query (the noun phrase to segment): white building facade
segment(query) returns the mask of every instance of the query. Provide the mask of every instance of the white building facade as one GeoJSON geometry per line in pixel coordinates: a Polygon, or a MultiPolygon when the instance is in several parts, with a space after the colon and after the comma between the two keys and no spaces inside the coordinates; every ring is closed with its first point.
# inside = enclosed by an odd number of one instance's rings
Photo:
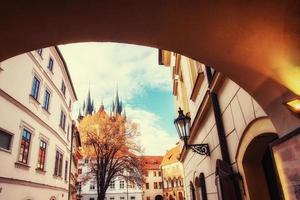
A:
{"type": "Polygon", "coordinates": [[[0,199],[10,200],[14,199],[29,200],[64,200],[68,199],[70,150],[71,130],[72,123],[71,118],[72,103],[77,99],[71,79],[65,62],[58,48],[59,47],[50,47],[22,54],[4,61],[0,63],[0,112],[2,116],[0,119],[0,159],[1,163],[0,174],[0,199]]]}
{"type": "MultiPolygon", "coordinates": [[[[142,200],[142,196],[143,192],[142,188],[128,182],[128,184],[126,181],[123,177],[119,176],[117,177],[111,181],[110,185],[106,193],[106,200],[142,200]]],[[[81,200],[97,200],[97,194],[96,177],[95,179],[91,179],[86,182],[81,184],[81,188],[79,194],[81,200]]],[[[79,163],[79,180],[81,175],[85,176],[84,175],[90,171],[90,169],[86,161],[82,159],[79,163]]]]}

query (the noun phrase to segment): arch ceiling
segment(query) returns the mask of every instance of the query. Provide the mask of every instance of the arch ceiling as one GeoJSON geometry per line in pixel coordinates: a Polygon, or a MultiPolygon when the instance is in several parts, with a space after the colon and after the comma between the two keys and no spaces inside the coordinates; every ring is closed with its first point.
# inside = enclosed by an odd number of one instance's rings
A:
{"type": "Polygon", "coordinates": [[[280,103],[300,92],[300,0],[277,0],[269,1],[265,0],[243,1],[193,1],[167,0],[163,1],[123,0],[90,0],[62,1],[56,0],[44,2],[31,0],[23,1],[12,0],[1,4],[0,11],[0,42],[1,46],[0,61],[34,49],[60,44],[94,41],[105,42],[119,42],[149,46],[177,52],[209,65],[226,75],[239,84],[255,98],[270,116],[278,131],[282,131],[299,125],[299,120],[292,116],[280,103]],[[288,121],[285,125],[282,120],[288,121]]]}

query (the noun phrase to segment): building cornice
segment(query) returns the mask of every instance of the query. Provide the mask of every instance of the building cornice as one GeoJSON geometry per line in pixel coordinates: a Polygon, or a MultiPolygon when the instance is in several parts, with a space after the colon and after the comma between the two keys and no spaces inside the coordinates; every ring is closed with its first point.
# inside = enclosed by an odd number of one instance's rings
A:
{"type": "Polygon", "coordinates": [[[77,99],[76,91],[75,91],[73,83],[68,69],[67,65],[63,56],[61,52],[57,46],[54,46],[54,47],[58,54],[64,66],[64,68],[66,72],[69,82],[71,86],[71,90],[73,94],[73,95],[75,98],[76,101],[77,99]]]}
{"type": "MultiPolygon", "coordinates": [[[[0,96],[7,100],[10,103],[14,105],[26,113],[31,117],[37,121],[38,123],[44,127],[63,143],[66,147],[68,147],[68,145],[66,141],[62,138],[58,132],[57,132],[51,127],[43,120],[34,113],[32,111],[17,100],[11,96],[1,89],[0,90],[0,96]]],[[[71,151],[67,148],[67,149],[69,153],[71,151]]]]}
{"type": "Polygon", "coordinates": [[[0,177],[0,183],[7,183],[11,184],[22,185],[30,187],[41,188],[57,190],[64,192],[68,192],[69,191],[65,188],[51,185],[40,183],[30,181],[19,179],[10,178],[4,177],[0,177]]]}

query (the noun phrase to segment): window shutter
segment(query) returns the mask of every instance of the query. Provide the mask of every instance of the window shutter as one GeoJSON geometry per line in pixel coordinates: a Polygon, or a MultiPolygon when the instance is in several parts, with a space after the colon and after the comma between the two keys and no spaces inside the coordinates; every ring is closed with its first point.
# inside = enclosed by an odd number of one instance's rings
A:
{"type": "Polygon", "coordinates": [[[232,172],[231,167],[228,163],[218,159],[216,162],[216,182],[218,189],[218,196],[221,197],[222,200],[239,200],[242,198],[241,197],[236,190],[235,185],[234,175],[232,172]]]}

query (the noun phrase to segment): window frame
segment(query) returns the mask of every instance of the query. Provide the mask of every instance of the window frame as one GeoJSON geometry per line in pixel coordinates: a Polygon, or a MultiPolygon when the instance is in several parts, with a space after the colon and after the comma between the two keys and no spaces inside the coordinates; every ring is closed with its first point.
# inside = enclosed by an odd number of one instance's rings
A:
{"type": "Polygon", "coordinates": [[[120,189],[124,189],[125,187],[125,181],[124,180],[120,180],[119,185],[120,189]]]}
{"type": "Polygon", "coordinates": [[[109,184],[110,189],[115,189],[115,180],[112,180],[109,184]]]}
{"type": "Polygon", "coordinates": [[[4,132],[6,134],[11,136],[10,139],[9,144],[9,148],[7,149],[0,147],[0,150],[7,152],[11,152],[12,148],[13,138],[14,140],[14,134],[2,128],[0,128],[0,132],[4,132]]]}
{"type": "Polygon", "coordinates": [[[49,71],[51,71],[53,74],[54,60],[51,56],[49,58],[47,67],[49,71]]]}
{"type": "Polygon", "coordinates": [[[60,119],[59,126],[59,127],[63,129],[64,133],[65,132],[66,118],[67,117],[65,112],[61,109],[60,119]]]}
{"type": "Polygon", "coordinates": [[[65,167],[64,176],[64,180],[67,181],[68,175],[68,167],[69,163],[67,158],[65,161],[65,167]]]}
{"type": "Polygon", "coordinates": [[[61,91],[64,97],[66,96],[66,86],[64,80],[62,80],[61,87],[61,91]]]}
{"type": "Polygon", "coordinates": [[[97,183],[93,180],[91,180],[90,183],[90,188],[89,186],[90,190],[95,190],[96,186],[95,188],[95,183],[97,183]],[[92,185],[92,183],[93,183],[93,184],[92,185]],[[92,188],[92,186],[93,186],[93,187],[92,188]]]}
{"type": "Polygon", "coordinates": [[[38,158],[37,163],[37,167],[36,169],[40,170],[45,171],[45,167],[46,159],[47,152],[48,142],[46,140],[42,139],[40,139],[39,145],[38,158]],[[44,151],[44,160],[42,162],[42,166],[44,167],[41,167],[40,159],[42,158],[40,156],[41,148],[44,149],[41,151],[44,151]],[[42,148],[41,143],[44,143],[45,145],[45,147],[43,147],[42,148]]]}
{"type": "Polygon", "coordinates": [[[60,150],[56,149],[55,158],[54,174],[53,175],[57,177],[62,177],[63,160],[64,155],[63,154],[60,150]]]}
{"type": "Polygon", "coordinates": [[[49,108],[51,96],[51,92],[47,89],[45,89],[44,99],[42,108],[47,111],[49,112],[49,108]],[[48,93],[48,98],[47,105],[45,104],[47,99],[46,96],[48,93]]]}
{"type": "Polygon", "coordinates": [[[39,97],[39,93],[41,84],[41,80],[40,77],[39,79],[37,75],[33,75],[33,77],[31,87],[30,96],[37,101],[38,101],[39,97]],[[38,82],[38,86],[36,86],[36,81],[38,82]]]}
{"type": "Polygon", "coordinates": [[[42,58],[43,52],[43,48],[40,48],[36,50],[37,54],[42,58]]]}
{"type": "Polygon", "coordinates": [[[29,165],[29,158],[31,146],[31,142],[33,135],[33,131],[25,127],[22,128],[20,143],[17,159],[17,162],[25,165],[29,165]],[[24,159],[25,149],[22,150],[22,145],[23,147],[22,143],[24,135],[24,133],[25,131],[30,134],[28,145],[26,149],[27,149],[26,162],[23,162],[24,159]],[[23,151],[22,154],[22,159],[20,160],[21,151],[23,151]]]}

